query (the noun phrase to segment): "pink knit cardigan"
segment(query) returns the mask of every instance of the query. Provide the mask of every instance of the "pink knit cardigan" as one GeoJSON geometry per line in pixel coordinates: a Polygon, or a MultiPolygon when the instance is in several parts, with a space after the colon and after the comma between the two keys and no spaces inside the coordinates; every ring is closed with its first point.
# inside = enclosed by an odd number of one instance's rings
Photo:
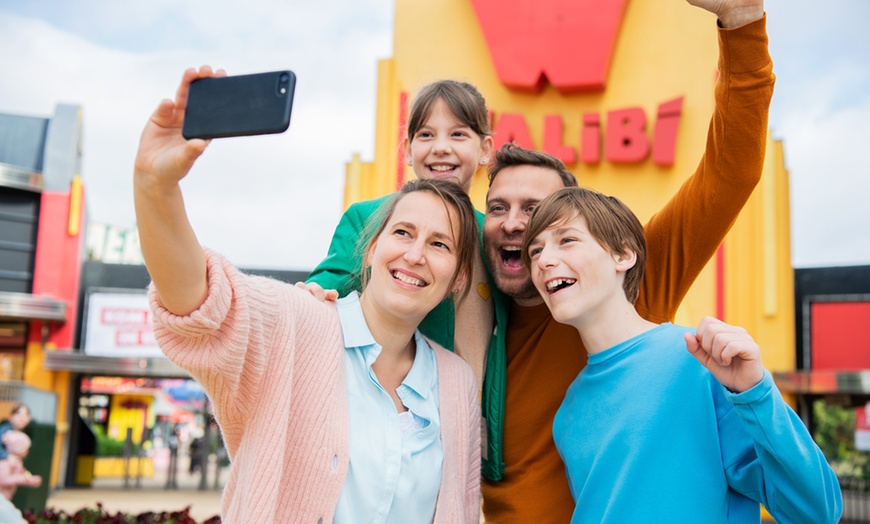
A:
{"type": "MultiPolygon", "coordinates": [[[[229,523],[330,523],[348,470],[348,411],[343,338],[335,304],[320,302],[289,284],[241,273],[221,256],[206,250],[208,267],[208,297],[198,310],[183,318],[172,314],[160,305],[154,288],[150,290],[156,338],[166,356],[197,379],[210,397],[233,466],[222,497],[222,518],[229,523]]],[[[479,523],[480,510],[480,412],[476,381],[469,366],[455,355],[430,341],[435,352],[438,372],[443,453],[443,474],[434,517],[434,523],[479,523]]]]}

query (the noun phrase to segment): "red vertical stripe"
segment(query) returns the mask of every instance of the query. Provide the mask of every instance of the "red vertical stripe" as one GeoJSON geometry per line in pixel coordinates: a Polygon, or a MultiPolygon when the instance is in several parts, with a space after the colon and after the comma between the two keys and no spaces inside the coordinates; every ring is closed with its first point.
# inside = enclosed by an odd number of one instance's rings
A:
{"type": "Polygon", "coordinates": [[[716,317],[721,320],[725,321],[725,264],[724,243],[719,246],[716,255],[716,317]]]}
{"type": "Polygon", "coordinates": [[[397,175],[396,190],[398,191],[404,183],[405,179],[405,155],[404,149],[401,145],[406,134],[407,120],[407,92],[400,92],[399,109],[399,131],[398,135],[400,144],[397,149],[397,175]]]}
{"type": "MultiPolygon", "coordinates": [[[[56,191],[43,191],[41,201],[33,282],[33,294],[49,296],[67,303],[67,321],[51,333],[49,340],[59,348],[71,348],[76,326],[79,284],[83,245],[79,223],[79,235],[69,236],[70,204],[70,194],[56,191]]],[[[31,330],[31,342],[41,341],[39,330],[31,330]]],[[[82,220],[83,213],[77,219],[82,220]]]]}

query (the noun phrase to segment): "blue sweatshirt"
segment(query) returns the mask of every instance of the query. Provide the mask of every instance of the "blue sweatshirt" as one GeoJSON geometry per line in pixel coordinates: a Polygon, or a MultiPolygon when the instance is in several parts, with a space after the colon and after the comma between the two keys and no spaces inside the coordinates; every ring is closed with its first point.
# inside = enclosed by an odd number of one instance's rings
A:
{"type": "Polygon", "coordinates": [[[553,423],[555,443],[564,461],[576,506],[571,523],[682,522],[726,523],[760,522],[761,503],[779,523],[837,523],[842,511],[842,497],[836,476],[798,416],[785,403],[767,371],[758,386],[737,395],[726,390],[687,350],[682,334],[692,330],[667,323],[597,354],[590,355],[587,365],[570,387],[553,423]]]}

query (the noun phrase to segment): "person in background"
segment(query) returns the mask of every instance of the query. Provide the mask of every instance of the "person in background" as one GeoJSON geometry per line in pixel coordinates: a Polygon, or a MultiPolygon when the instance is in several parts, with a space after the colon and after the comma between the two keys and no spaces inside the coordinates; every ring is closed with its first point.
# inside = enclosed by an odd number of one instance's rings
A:
{"type": "Polygon", "coordinates": [[[195,437],[191,442],[189,446],[189,474],[191,475],[200,470],[203,450],[203,437],[195,437]]]}
{"type": "Polygon", "coordinates": [[[181,435],[181,428],[180,424],[174,424],[171,432],[168,438],[169,460],[167,468],[167,480],[165,485],[165,489],[178,489],[177,481],[178,473],[178,460],[179,450],[182,442],[181,435]]]}
{"type": "Polygon", "coordinates": [[[7,524],[26,524],[20,512],[11,501],[19,486],[34,487],[39,487],[42,482],[41,476],[32,474],[23,467],[23,460],[28,454],[31,444],[30,438],[20,430],[11,429],[3,433],[0,438],[7,451],[7,456],[0,461],[0,499],[0,523],[7,524]]]}
{"type": "Polygon", "coordinates": [[[8,452],[2,438],[7,431],[14,430],[21,431],[28,426],[31,420],[31,414],[30,409],[25,403],[17,403],[12,408],[10,412],[10,416],[6,419],[0,422],[0,460],[4,459],[8,456],[8,452]]]}

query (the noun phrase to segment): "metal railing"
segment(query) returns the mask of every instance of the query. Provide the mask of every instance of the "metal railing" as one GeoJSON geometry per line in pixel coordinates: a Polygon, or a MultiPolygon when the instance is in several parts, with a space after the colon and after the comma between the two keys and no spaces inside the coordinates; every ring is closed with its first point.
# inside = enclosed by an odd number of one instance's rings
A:
{"type": "Polygon", "coordinates": [[[843,514],[840,523],[861,523],[870,522],[870,480],[859,477],[838,477],[843,495],[843,514]]]}

